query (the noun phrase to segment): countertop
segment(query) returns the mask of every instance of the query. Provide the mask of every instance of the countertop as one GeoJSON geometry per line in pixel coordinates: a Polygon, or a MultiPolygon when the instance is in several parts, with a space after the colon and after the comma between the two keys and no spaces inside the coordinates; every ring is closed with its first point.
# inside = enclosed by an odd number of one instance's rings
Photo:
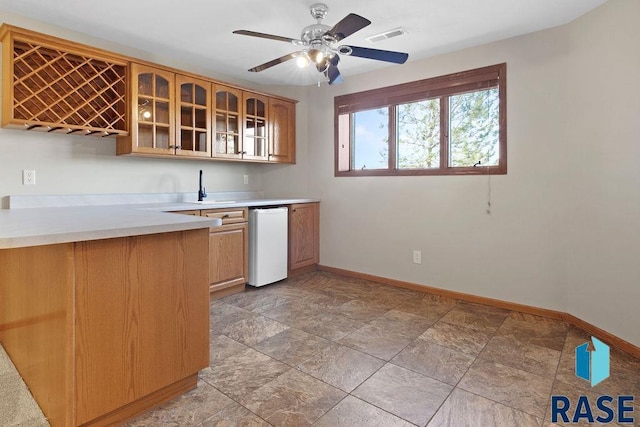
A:
{"type": "Polygon", "coordinates": [[[216,202],[213,200],[206,200],[203,202],[188,202],[166,203],[148,203],[136,205],[131,205],[132,207],[143,210],[151,210],[168,212],[169,211],[194,210],[200,210],[226,208],[246,207],[255,208],[273,206],[278,206],[301,203],[319,202],[319,199],[302,198],[297,199],[256,199],[232,201],[223,200],[216,202]]]}
{"type": "Polygon", "coordinates": [[[218,203],[210,201],[204,204],[187,202],[153,203],[119,205],[52,207],[8,209],[0,209],[0,249],[34,246],[150,234],[206,228],[214,225],[214,220],[209,218],[171,213],[177,211],[225,208],[277,206],[298,203],[318,202],[318,199],[252,199],[231,202],[225,201],[218,203]]]}

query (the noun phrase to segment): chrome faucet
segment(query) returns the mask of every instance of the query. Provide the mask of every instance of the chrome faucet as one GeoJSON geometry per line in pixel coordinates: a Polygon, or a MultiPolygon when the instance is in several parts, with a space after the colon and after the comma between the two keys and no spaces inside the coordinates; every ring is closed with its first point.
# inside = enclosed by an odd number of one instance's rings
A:
{"type": "Polygon", "coordinates": [[[203,199],[207,197],[206,190],[205,192],[205,187],[203,187],[203,181],[202,183],[203,176],[203,172],[201,169],[199,172],[199,186],[198,197],[198,201],[203,201],[203,199]]]}

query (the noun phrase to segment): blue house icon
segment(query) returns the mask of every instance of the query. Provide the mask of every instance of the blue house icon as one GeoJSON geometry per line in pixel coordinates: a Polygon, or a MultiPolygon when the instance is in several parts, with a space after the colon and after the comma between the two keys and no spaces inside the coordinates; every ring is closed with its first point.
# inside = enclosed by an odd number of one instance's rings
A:
{"type": "Polygon", "coordinates": [[[591,337],[593,344],[594,350],[589,351],[589,341],[576,347],[575,353],[576,359],[576,376],[590,382],[593,387],[610,376],[610,347],[595,337],[591,337]]]}

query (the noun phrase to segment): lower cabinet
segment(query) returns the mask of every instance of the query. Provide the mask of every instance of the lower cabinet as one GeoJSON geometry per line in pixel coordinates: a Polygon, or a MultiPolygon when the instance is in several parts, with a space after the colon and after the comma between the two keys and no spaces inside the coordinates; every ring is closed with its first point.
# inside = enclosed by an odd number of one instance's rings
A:
{"type": "Polygon", "coordinates": [[[224,209],[202,210],[200,215],[212,218],[219,218],[223,221],[221,226],[211,228],[209,238],[209,272],[210,292],[213,297],[219,297],[242,291],[248,280],[248,208],[236,208],[234,209],[224,209]]]}
{"type": "Polygon", "coordinates": [[[319,203],[305,203],[301,204],[294,204],[289,206],[289,259],[288,268],[290,272],[302,268],[314,266],[319,263],[319,203]]]}
{"type": "MultiPolygon", "coordinates": [[[[243,291],[245,285],[248,281],[248,208],[225,208],[196,211],[180,211],[175,213],[206,216],[212,218],[219,218],[223,221],[221,226],[210,228],[209,241],[209,277],[211,298],[216,298],[243,291]]],[[[314,202],[288,205],[288,272],[294,274],[315,268],[319,262],[319,203],[314,202]]]]}
{"type": "MultiPolygon", "coordinates": [[[[206,229],[75,243],[75,336],[76,424],[108,425],[117,420],[109,414],[118,408],[125,417],[135,414],[130,402],[139,399],[143,401],[156,393],[158,399],[188,387],[184,379],[196,376],[199,370],[208,366],[208,310],[206,287],[207,270],[201,266],[207,260],[206,229]]],[[[143,402],[138,409],[146,409],[143,402]]]]}
{"type": "Polygon", "coordinates": [[[196,387],[199,371],[209,365],[209,307],[207,283],[207,229],[185,231],[0,250],[0,298],[3,308],[0,312],[0,341],[9,355],[52,426],[119,425],[125,420],[196,387]]]}

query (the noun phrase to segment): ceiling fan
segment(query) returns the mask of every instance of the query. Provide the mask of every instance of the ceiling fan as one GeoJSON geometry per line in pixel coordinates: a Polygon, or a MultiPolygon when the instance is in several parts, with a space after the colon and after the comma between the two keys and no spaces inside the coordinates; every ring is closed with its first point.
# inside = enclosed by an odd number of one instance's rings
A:
{"type": "Polygon", "coordinates": [[[337,45],[341,40],[369,25],[371,21],[352,12],[332,27],[321,23],[328,11],[328,6],[322,3],[316,3],[310,6],[310,13],[318,22],[303,28],[300,39],[296,39],[246,30],[237,30],[232,33],[281,41],[304,47],[304,49],[281,57],[249,69],[250,72],[259,72],[295,58],[299,67],[306,67],[310,62],[314,64],[317,70],[327,78],[329,84],[339,83],[343,80],[338,68],[340,60],[339,55],[352,56],[402,64],[409,58],[407,53],[344,45],[337,45]]]}

